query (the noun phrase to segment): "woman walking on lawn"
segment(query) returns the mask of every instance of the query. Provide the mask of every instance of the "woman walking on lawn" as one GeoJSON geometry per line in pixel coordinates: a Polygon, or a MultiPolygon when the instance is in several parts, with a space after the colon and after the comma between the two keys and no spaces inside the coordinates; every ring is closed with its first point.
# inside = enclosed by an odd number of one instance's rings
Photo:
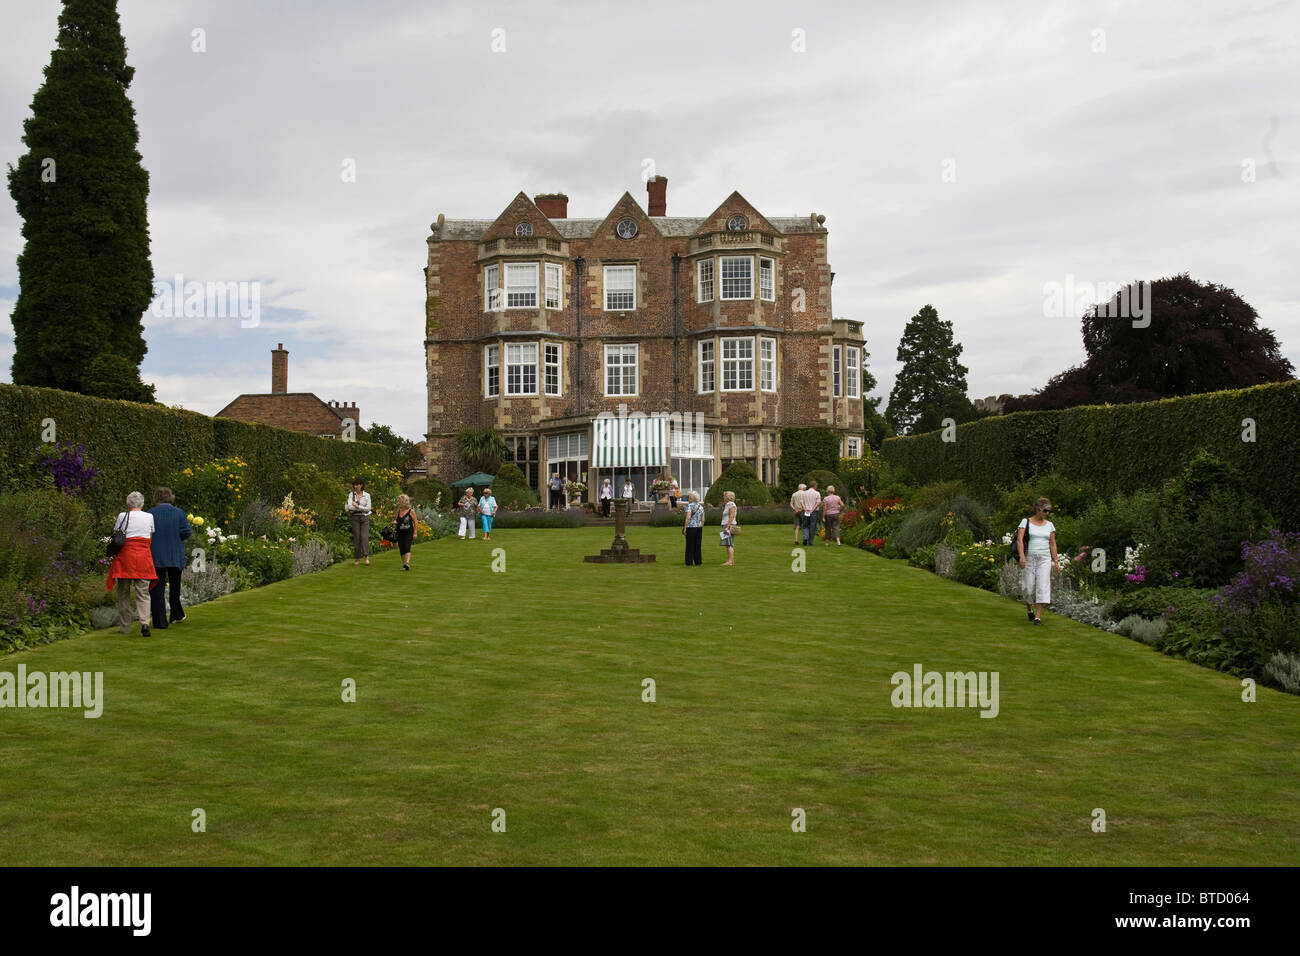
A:
{"type": "Polygon", "coordinates": [[[404,571],[410,571],[410,554],[413,541],[416,535],[416,516],[411,506],[411,501],[409,495],[403,494],[397,498],[398,508],[395,519],[398,548],[401,555],[404,571]]]}
{"type": "Polygon", "coordinates": [[[686,514],[684,522],[683,533],[685,537],[685,562],[687,566],[702,566],[702,536],[704,520],[704,509],[697,492],[691,490],[685,509],[686,514]]]}
{"type": "Polygon", "coordinates": [[[119,513],[113,529],[123,531],[126,539],[123,548],[112,558],[106,583],[106,590],[112,592],[116,580],[116,601],[121,634],[131,633],[131,602],[133,596],[142,636],[150,637],[150,588],[156,577],[151,550],[151,541],[155,526],[153,516],[143,510],[144,498],[140,492],[134,490],[126,498],[127,511],[119,513]]]}
{"type": "Polygon", "coordinates": [[[478,509],[481,516],[483,527],[483,536],[485,540],[490,540],[492,522],[497,510],[497,502],[490,487],[485,487],[483,491],[483,495],[478,502],[478,509]]]}
{"type": "Polygon", "coordinates": [[[468,536],[471,541],[475,536],[476,526],[477,502],[473,492],[473,486],[468,486],[458,504],[459,512],[459,538],[465,540],[468,528],[468,536]]]}
{"type": "Polygon", "coordinates": [[[734,532],[737,526],[736,518],[737,510],[734,491],[725,491],[721,522],[720,545],[727,548],[728,560],[721,566],[734,566],[734,532]]]}
{"type": "Polygon", "coordinates": [[[1048,518],[1052,510],[1051,502],[1044,496],[1036,501],[1034,515],[1021,521],[1016,533],[1021,573],[1021,589],[1029,619],[1035,625],[1042,625],[1041,615],[1044,605],[1050,604],[1051,573],[1057,562],[1058,556],[1054,525],[1048,518]]]}
{"type": "Polygon", "coordinates": [[[364,481],[359,477],[353,480],[352,489],[347,499],[346,510],[351,517],[354,557],[354,566],[358,565],[363,557],[366,565],[370,564],[370,552],[369,529],[372,506],[370,495],[364,491],[364,481]]]}
{"type": "Polygon", "coordinates": [[[830,542],[834,538],[836,545],[840,546],[840,515],[843,505],[843,501],[835,492],[835,486],[828,485],[826,497],[822,500],[822,517],[825,528],[825,543],[828,547],[830,542]]]}

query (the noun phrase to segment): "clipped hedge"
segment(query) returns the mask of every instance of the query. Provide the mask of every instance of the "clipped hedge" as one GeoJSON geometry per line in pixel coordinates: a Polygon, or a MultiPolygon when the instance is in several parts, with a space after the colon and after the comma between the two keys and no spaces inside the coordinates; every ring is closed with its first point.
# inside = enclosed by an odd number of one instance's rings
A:
{"type": "Polygon", "coordinates": [[[832,429],[823,427],[803,428],[790,427],[781,429],[781,453],[779,463],[780,486],[787,498],[807,473],[814,470],[834,471],[839,461],[840,447],[840,436],[832,429]]]}
{"type": "Polygon", "coordinates": [[[88,494],[89,503],[98,513],[119,510],[126,493],[139,489],[152,502],[152,490],[169,474],[218,458],[236,456],[248,462],[250,483],[247,496],[278,503],[288,489],[282,475],[292,462],[311,462],[330,472],[349,474],[365,463],[391,464],[392,452],[383,445],[332,440],[264,425],[210,417],[194,412],[152,405],[95,398],[66,391],[0,384],[0,433],[5,437],[0,449],[0,485],[27,482],[30,458],[42,440],[43,420],[53,418],[57,440],[81,443],[103,474],[99,485],[88,494]]]}
{"type": "Polygon", "coordinates": [[[1120,406],[1083,406],[1058,411],[1024,412],[958,425],[954,442],[942,442],[942,431],[885,440],[881,453],[887,464],[917,483],[961,479],[973,495],[992,500],[997,489],[1015,487],[1037,475],[1053,471],[1088,481],[1104,496],[1160,487],[1165,479],[1177,475],[1201,448],[1247,475],[1251,488],[1288,528],[1300,528],[1300,392],[1300,380],[1120,406]],[[1243,441],[1244,419],[1254,420],[1255,441],[1243,441]]]}

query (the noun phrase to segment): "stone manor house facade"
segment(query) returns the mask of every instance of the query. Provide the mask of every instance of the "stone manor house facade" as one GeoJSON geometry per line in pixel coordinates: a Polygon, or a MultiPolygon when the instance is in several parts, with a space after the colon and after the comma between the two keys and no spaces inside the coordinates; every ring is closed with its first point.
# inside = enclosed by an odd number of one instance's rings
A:
{"type": "Polygon", "coordinates": [[[545,502],[546,479],[554,472],[586,484],[593,501],[603,478],[612,478],[618,495],[626,478],[643,501],[654,478],[667,471],[701,496],[727,463],[743,458],[768,485],[777,484],[781,427],[829,426],[841,436],[841,454],[857,456],[863,447],[862,323],[833,319],[825,217],[768,218],[735,191],[706,217],[668,217],[665,177],[649,180],[647,210],[626,192],[601,219],[569,219],[565,194],[517,195],[494,220],[449,220],[440,214],[427,240],[426,327],[429,473],[451,482],[471,471],[458,457],[454,434],[463,429],[497,428],[506,438],[509,460],[518,465],[545,502]],[[631,428],[608,417],[639,413],[650,423],[631,428]]]}

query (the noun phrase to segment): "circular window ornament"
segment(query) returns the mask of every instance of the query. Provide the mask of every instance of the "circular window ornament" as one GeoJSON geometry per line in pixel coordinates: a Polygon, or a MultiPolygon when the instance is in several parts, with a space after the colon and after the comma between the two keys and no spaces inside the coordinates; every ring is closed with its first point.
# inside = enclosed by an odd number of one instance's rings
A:
{"type": "Polygon", "coordinates": [[[529,237],[533,235],[533,228],[531,224],[526,222],[521,222],[516,225],[515,234],[518,237],[529,237]]]}
{"type": "Polygon", "coordinates": [[[638,227],[635,221],[629,218],[624,218],[617,223],[616,228],[616,234],[621,238],[626,240],[635,237],[638,233],[638,227]]]}
{"type": "Polygon", "coordinates": [[[737,214],[730,217],[727,222],[726,227],[729,231],[736,232],[740,232],[744,231],[749,227],[746,218],[742,215],[737,214]]]}

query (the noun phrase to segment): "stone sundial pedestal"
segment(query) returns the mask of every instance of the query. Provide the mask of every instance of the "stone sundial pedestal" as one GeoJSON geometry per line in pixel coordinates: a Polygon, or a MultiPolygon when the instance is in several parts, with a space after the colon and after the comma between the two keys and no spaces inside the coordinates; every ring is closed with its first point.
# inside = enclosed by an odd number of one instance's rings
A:
{"type": "Polygon", "coordinates": [[[655,562],[656,556],[652,554],[643,554],[637,549],[629,548],[626,538],[626,519],[631,501],[626,498],[615,498],[613,502],[613,512],[615,520],[615,536],[610,548],[602,549],[599,555],[589,555],[584,557],[584,563],[646,563],[655,562]]]}

